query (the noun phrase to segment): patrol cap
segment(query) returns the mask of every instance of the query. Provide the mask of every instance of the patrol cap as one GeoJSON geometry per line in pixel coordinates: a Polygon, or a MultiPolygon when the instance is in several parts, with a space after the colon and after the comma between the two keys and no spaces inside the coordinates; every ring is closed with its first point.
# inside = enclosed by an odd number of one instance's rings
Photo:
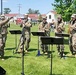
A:
{"type": "Polygon", "coordinates": [[[28,16],[28,14],[23,14],[26,16],[28,16]]]}
{"type": "Polygon", "coordinates": [[[47,16],[44,16],[41,18],[46,20],[47,18],[47,16]]]}
{"type": "Polygon", "coordinates": [[[24,14],[24,18],[28,18],[28,14],[24,14]]]}
{"type": "Polygon", "coordinates": [[[56,17],[61,19],[62,17],[63,16],[59,15],[56,17]]]}
{"type": "Polygon", "coordinates": [[[76,19],[76,14],[74,14],[74,15],[76,19]]]}
{"type": "Polygon", "coordinates": [[[71,18],[75,18],[75,15],[73,14],[72,13],[71,18]]]}
{"type": "Polygon", "coordinates": [[[1,17],[5,17],[4,13],[3,15],[2,13],[1,17]]]}

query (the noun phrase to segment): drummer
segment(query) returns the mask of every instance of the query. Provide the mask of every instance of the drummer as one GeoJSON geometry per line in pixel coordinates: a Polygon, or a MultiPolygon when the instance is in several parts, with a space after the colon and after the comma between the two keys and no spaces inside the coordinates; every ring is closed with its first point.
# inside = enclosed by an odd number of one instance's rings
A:
{"type": "MultiPolygon", "coordinates": [[[[55,33],[63,33],[65,29],[63,20],[61,15],[58,15],[57,19],[56,28],[55,26],[56,30],[55,28],[55,33]]],[[[58,54],[62,57],[64,56],[64,45],[57,45],[58,54]]]]}

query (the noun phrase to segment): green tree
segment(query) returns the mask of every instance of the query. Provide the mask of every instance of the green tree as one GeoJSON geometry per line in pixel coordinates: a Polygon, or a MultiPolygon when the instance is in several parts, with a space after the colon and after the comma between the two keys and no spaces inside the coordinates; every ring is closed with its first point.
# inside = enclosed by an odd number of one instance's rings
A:
{"type": "Polygon", "coordinates": [[[55,4],[51,4],[55,7],[54,9],[57,13],[62,15],[62,16],[65,21],[69,21],[70,20],[70,16],[74,13],[76,12],[76,0],[55,0],[54,3],[55,4]]]}
{"type": "Polygon", "coordinates": [[[28,10],[28,14],[40,14],[39,10],[34,10],[30,8],[28,10]]]}
{"type": "Polygon", "coordinates": [[[4,14],[9,14],[11,12],[10,8],[4,8],[4,14]]]}

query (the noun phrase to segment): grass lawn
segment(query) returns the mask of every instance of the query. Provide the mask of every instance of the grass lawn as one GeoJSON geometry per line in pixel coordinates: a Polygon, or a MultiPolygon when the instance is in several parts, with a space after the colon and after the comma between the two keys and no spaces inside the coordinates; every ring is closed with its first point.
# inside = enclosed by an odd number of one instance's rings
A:
{"type": "MultiPolygon", "coordinates": [[[[36,56],[37,52],[38,45],[37,41],[37,37],[32,35],[31,34],[31,39],[30,46],[28,54],[25,54],[24,59],[24,74],[27,75],[50,75],[51,65],[50,67],[51,63],[51,58],[47,58],[47,55],[36,56]]],[[[16,48],[15,50],[15,35],[11,35],[9,31],[8,36],[5,49],[5,59],[3,62],[0,58],[0,66],[5,69],[7,74],[5,75],[21,75],[22,69],[22,58],[21,54],[13,54],[13,50],[15,53],[16,48]]],[[[66,59],[60,59],[60,58],[57,53],[57,49],[55,44],[53,47],[53,52],[54,50],[53,54],[52,69],[53,75],[76,75],[76,58],[73,57],[75,56],[68,56],[68,54],[70,54],[69,46],[67,45],[65,45],[65,52],[67,57],[64,58],[66,59]]],[[[16,29],[22,29],[17,25],[11,24],[11,28],[10,26],[9,30],[13,29],[11,30],[16,29]]],[[[31,28],[31,31],[37,31],[38,25],[34,25],[36,26],[32,25],[34,26],[31,28]]],[[[17,35],[17,44],[19,41],[20,35],[17,35]]],[[[54,33],[53,32],[49,33],[52,35],[50,36],[54,36],[54,33]]],[[[66,29],[67,31],[67,27],[66,25],[66,29]]],[[[67,39],[69,38],[64,38],[67,39]]]]}

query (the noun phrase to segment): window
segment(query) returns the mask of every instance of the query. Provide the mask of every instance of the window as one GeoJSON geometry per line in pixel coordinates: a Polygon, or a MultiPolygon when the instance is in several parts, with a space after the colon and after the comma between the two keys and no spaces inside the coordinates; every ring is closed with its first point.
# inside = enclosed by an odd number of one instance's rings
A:
{"type": "Polygon", "coordinates": [[[49,19],[51,19],[51,15],[49,15],[49,19]]]}

